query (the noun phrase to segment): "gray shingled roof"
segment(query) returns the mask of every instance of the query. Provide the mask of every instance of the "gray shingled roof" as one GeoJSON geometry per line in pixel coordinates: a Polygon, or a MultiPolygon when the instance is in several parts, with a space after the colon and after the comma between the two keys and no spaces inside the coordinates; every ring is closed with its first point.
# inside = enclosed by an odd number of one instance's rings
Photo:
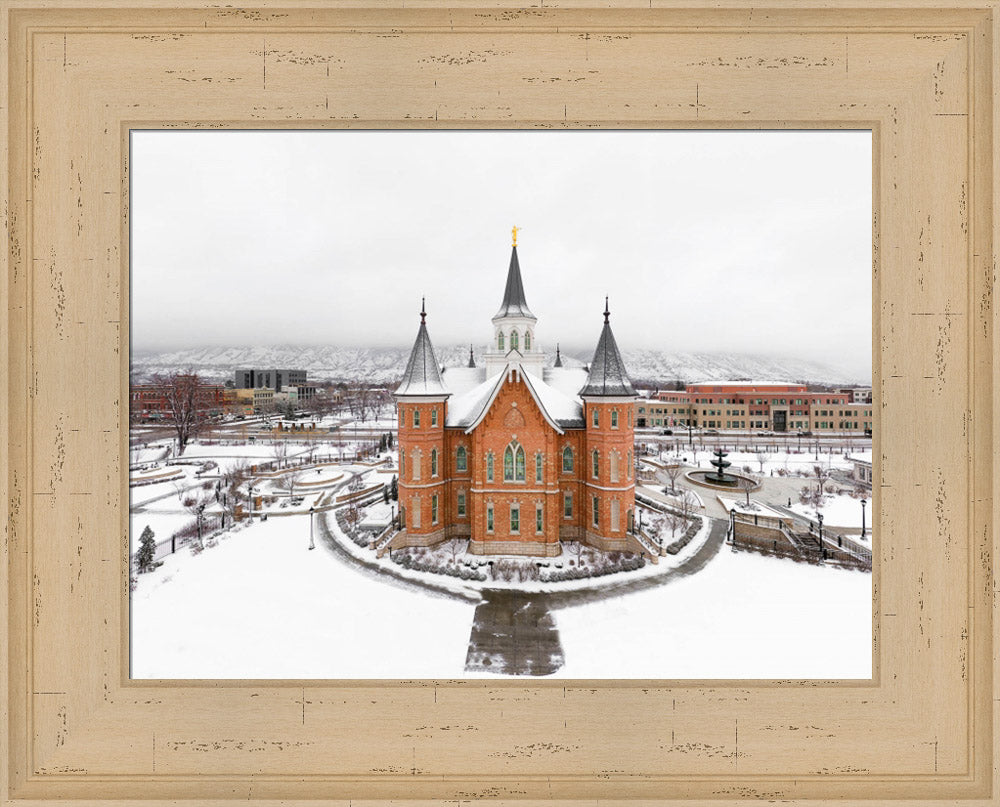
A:
{"type": "Polygon", "coordinates": [[[500,308],[495,317],[512,316],[520,316],[534,318],[527,305],[519,265],[516,246],[512,250],[503,301],[500,308]]]}
{"type": "Polygon", "coordinates": [[[586,384],[579,392],[579,396],[635,396],[636,392],[629,378],[611,329],[606,311],[603,329],[590,368],[586,384]]]}
{"type": "Polygon", "coordinates": [[[401,382],[394,393],[398,396],[405,395],[449,395],[444,383],[423,318],[401,382]]]}

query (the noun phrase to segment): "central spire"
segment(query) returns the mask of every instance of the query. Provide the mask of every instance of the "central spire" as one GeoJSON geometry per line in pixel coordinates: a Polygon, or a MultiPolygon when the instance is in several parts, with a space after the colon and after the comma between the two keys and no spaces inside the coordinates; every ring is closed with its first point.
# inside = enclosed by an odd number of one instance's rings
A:
{"type": "Polygon", "coordinates": [[[516,243],[516,232],[515,235],[515,243],[512,250],[503,300],[499,310],[493,319],[509,316],[526,317],[535,319],[527,304],[519,264],[516,243]]]}

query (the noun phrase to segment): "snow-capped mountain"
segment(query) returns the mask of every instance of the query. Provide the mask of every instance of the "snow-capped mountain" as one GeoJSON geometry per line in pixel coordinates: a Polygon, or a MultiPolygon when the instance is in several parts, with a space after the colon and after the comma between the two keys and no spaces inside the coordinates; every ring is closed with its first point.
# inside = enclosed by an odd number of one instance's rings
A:
{"type": "MultiPolygon", "coordinates": [[[[400,379],[411,347],[263,346],[259,347],[204,347],[163,352],[137,351],[132,354],[133,375],[136,381],[148,380],[154,374],[191,370],[208,379],[220,381],[231,378],[236,368],[281,369],[306,369],[311,381],[360,381],[387,386],[400,379]]],[[[827,384],[870,384],[872,380],[849,370],[820,362],[793,358],[731,353],[687,353],[640,349],[623,351],[623,358],[633,381],[664,385],[679,380],[686,382],[745,379],[785,380],[827,384]]],[[[437,357],[443,365],[464,366],[468,360],[469,345],[436,346],[437,357]]],[[[579,365],[590,361],[590,353],[562,350],[563,364],[579,365]]],[[[478,362],[486,350],[486,345],[476,345],[474,351],[478,362]]]]}

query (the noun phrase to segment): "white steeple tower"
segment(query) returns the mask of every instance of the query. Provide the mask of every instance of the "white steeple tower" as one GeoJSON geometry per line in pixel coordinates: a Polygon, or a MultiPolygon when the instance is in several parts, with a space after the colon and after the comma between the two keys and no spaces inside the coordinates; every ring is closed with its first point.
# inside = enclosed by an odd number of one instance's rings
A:
{"type": "Polygon", "coordinates": [[[509,362],[517,361],[528,371],[540,378],[543,374],[544,356],[540,349],[535,336],[536,318],[527,306],[518,258],[515,227],[513,231],[513,240],[511,257],[503,300],[497,313],[492,319],[494,333],[490,348],[485,355],[486,376],[489,377],[501,371],[509,362]]]}

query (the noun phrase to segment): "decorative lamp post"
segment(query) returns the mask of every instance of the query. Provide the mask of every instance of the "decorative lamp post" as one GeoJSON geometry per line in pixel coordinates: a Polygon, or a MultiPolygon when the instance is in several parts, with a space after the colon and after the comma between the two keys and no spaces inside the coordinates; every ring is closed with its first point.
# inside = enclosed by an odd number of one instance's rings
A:
{"type": "Polygon", "coordinates": [[[200,546],[202,539],[202,523],[203,513],[205,508],[205,504],[201,503],[197,509],[197,518],[198,540],[200,546]]]}
{"type": "Polygon", "coordinates": [[[309,551],[315,548],[313,533],[313,518],[315,511],[315,506],[311,506],[309,511],[310,515],[310,542],[308,547],[309,551]]]}
{"type": "Polygon", "coordinates": [[[822,559],[825,560],[825,547],[823,543],[823,520],[824,518],[822,512],[817,514],[819,537],[819,541],[821,552],[822,559]]]}
{"type": "Polygon", "coordinates": [[[866,534],[865,511],[867,500],[863,498],[860,501],[862,509],[862,527],[861,538],[865,539],[866,534]]]}
{"type": "Polygon", "coordinates": [[[249,513],[248,517],[250,522],[252,523],[253,517],[253,498],[254,488],[251,484],[248,488],[248,505],[249,513]]]}

